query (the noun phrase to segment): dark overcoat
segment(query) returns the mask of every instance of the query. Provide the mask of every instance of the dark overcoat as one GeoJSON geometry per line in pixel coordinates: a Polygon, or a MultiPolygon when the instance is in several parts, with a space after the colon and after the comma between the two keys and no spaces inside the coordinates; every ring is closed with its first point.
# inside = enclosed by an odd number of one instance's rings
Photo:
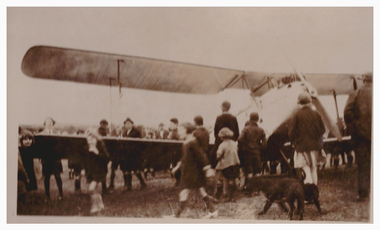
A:
{"type": "Polygon", "coordinates": [[[293,116],[290,122],[289,127],[289,137],[291,142],[295,147],[296,152],[307,152],[315,150],[317,151],[322,149],[323,145],[323,135],[325,132],[325,127],[322,120],[320,115],[316,111],[312,110],[309,106],[304,106],[296,112],[293,116]]]}
{"type": "Polygon", "coordinates": [[[191,140],[185,141],[182,147],[181,170],[181,178],[180,183],[183,188],[194,189],[206,186],[207,182],[206,181],[205,173],[202,169],[209,164],[208,160],[205,154],[200,147],[198,142],[195,138],[191,140]]]}

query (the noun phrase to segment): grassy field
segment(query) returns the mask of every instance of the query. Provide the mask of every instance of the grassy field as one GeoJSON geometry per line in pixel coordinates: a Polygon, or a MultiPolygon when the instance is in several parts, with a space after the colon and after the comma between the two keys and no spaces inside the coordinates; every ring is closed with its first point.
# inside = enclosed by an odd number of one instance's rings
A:
{"type": "MultiPolygon", "coordinates": [[[[134,176],[133,181],[133,192],[122,193],[124,183],[122,177],[121,171],[117,170],[117,180],[113,192],[103,196],[105,210],[95,216],[114,217],[155,218],[161,219],[174,213],[178,206],[178,195],[181,189],[174,186],[174,180],[168,173],[158,172],[155,179],[148,175],[148,188],[143,191],[138,191],[139,183],[134,176]]],[[[319,184],[321,210],[328,213],[320,216],[314,204],[305,205],[304,221],[362,222],[370,222],[370,202],[356,202],[356,168],[346,169],[341,166],[338,170],[326,169],[319,172],[319,184]]],[[[46,203],[44,193],[43,179],[39,165],[36,165],[36,175],[38,179],[38,191],[27,194],[27,203],[18,210],[18,215],[76,216],[89,216],[90,198],[86,193],[88,184],[82,177],[82,195],[74,194],[74,180],[68,178],[67,161],[63,160],[64,171],[62,175],[64,191],[64,197],[62,201],[57,200],[58,194],[56,183],[52,175],[51,180],[51,201],[46,203]]],[[[237,201],[233,203],[221,203],[214,205],[219,211],[218,219],[225,220],[276,221],[287,221],[287,214],[280,209],[277,204],[272,205],[267,214],[262,216],[256,215],[264,207],[265,197],[261,194],[248,198],[241,192],[236,194],[237,201]]],[[[182,213],[182,218],[189,219],[197,219],[207,214],[203,201],[195,191],[190,194],[187,209],[182,213]]]]}

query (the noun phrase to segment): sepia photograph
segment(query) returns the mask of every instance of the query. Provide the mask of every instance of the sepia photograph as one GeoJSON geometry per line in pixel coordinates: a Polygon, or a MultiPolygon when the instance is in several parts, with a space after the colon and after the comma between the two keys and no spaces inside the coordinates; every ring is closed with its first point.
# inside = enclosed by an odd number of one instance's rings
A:
{"type": "Polygon", "coordinates": [[[7,149],[6,202],[8,223],[286,223],[344,223],[373,224],[373,129],[374,7],[257,7],[7,7],[6,11],[7,149]]]}

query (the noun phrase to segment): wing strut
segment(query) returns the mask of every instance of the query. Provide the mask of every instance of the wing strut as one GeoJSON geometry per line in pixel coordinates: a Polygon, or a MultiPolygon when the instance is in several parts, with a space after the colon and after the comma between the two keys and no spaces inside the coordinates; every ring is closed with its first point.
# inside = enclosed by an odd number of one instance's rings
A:
{"type": "Polygon", "coordinates": [[[236,75],[234,77],[222,90],[226,89],[227,88],[236,84],[244,75],[244,73],[242,76],[236,75]]]}

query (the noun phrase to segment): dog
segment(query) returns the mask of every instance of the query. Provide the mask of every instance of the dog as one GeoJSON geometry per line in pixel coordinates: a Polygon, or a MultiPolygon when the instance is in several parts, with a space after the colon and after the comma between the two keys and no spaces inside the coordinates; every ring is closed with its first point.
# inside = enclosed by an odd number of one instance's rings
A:
{"type": "Polygon", "coordinates": [[[276,177],[258,176],[251,179],[249,183],[250,189],[252,192],[254,187],[256,190],[263,192],[267,200],[264,207],[262,211],[257,214],[261,215],[265,214],[274,202],[278,202],[280,206],[283,210],[288,212],[288,218],[293,220],[293,214],[295,210],[294,204],[297,199],[297,212],[299,215],[299,220],[303,220],[304,207],[305,199],[305,194],[302,182],[298,179],[286,177],[276,177]],[[284,203],[288,203],[290,210],[287,209],[284,203]]]}
{"type": "Polygon", "coordinates": [[[302,168],[298,168],[294,169],[293,167],[290,172],[289,177],[294,178],[300,181],[303,186],[304,191],[305,195],[305,201],[310,203],[313,202],[317,208],[320,215],[321,214],[326,214],[326,213],[321,211],[319,200],[319,190],[316,184],[304,184],[304,180],[306,176],[306,175],[303,169],[302,168]]]}
{"type": "Polygon", "coordinates": [[[321,214],[325,214],[325,213],[321,211],[319,200],[319,192],[318,187],[314,184],[304,184],[303,186],[305,194],[305,201],[310,203],[313,202],[317,208],[320,215],[321,214]]]}

